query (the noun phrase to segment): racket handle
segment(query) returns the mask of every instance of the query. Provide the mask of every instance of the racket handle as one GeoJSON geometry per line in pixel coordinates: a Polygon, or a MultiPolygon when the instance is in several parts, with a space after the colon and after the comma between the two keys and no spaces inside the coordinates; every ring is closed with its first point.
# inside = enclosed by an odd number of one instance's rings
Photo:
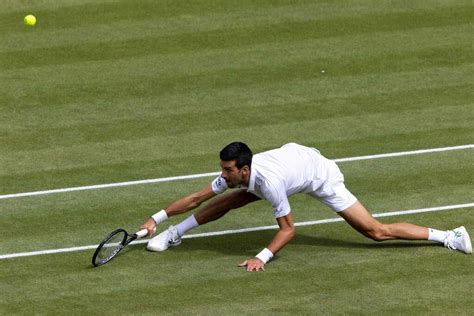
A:
{"type": "Polygon", "coordinates": [[[136,233],[137,237],[137,238],[141,238],[147,235],[148,234],[148,230],[147,229],[143,229],[141,230],[136,233]]]}

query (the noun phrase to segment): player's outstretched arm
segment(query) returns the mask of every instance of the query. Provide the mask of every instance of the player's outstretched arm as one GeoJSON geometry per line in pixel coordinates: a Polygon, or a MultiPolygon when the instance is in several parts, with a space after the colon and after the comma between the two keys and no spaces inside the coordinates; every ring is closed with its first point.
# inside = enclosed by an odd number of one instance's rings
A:
{"type": "Polygon", "coordinates": [[[263,249],[257,256],[251,259],[246,260],[238,265],[242,267],[246,267],[247,271],[264,271],[264,265],[281,249],[294,237],[295,233],[295,229],[291,213],[277,219],[279,230],[267,248],[263,249]]]}
{"type": "Polygon", "coordinates": [[[184,197],[174,202],[168,206],[165,210],[168,216],[169,217],[181,214],[196,208],[200,206],[203,202],[208,200],[217,194],[213,192],[211,184],[209,184],[201,190],[184,197]]]}
{"type": "Polygon", "coordinates": [[[150,235],[154,234],[156,230],[156,225],[169,217],[181,214],[193,209],[197,208],[201,203],[211,198],[217,194],[213,192],[211,183],[199,191],[193,193],[173,202],[167,207],[159,212],[155,214],[146,221],[139,229],[147,229],[150,235]]]}

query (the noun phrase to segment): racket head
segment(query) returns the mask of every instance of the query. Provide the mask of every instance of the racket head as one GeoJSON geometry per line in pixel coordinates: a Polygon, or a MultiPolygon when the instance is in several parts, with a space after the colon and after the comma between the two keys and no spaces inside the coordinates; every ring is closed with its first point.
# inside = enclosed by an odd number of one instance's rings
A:
{"type": "Polygon", "coordinates": [[[124,229],[120,228],[110,233],[99,245],[96,250],[92,258],[92,264],[96,267],[105,264],[114,258],[123,248],[127,244],[127,240],[128,234],[124,229]]]}

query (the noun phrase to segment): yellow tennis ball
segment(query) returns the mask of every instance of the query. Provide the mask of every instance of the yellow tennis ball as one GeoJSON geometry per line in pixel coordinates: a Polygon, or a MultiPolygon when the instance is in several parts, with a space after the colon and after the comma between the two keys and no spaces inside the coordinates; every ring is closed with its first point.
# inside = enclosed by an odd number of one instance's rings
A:
{"type": "Polygon", "coordinates": [[[36,17],[32,15],[28,15],[24,17],[24,21],[25,25],[30,26],[34,26],[36,23],[36,17]]]}

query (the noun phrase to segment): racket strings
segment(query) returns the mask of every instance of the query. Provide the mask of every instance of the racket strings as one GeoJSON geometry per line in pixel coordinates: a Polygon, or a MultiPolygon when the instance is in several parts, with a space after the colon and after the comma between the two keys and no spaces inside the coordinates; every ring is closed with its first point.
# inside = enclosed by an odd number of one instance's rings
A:
{"type": "Polygon", "coordinates": [[[103,245],[97,255],[96,261],[102,262],[106,262],[116,255],[123,247],[123,244],[126,238],[127,237],[125,232],[121,231],[116,234],[110,237],[103,245]]]}

